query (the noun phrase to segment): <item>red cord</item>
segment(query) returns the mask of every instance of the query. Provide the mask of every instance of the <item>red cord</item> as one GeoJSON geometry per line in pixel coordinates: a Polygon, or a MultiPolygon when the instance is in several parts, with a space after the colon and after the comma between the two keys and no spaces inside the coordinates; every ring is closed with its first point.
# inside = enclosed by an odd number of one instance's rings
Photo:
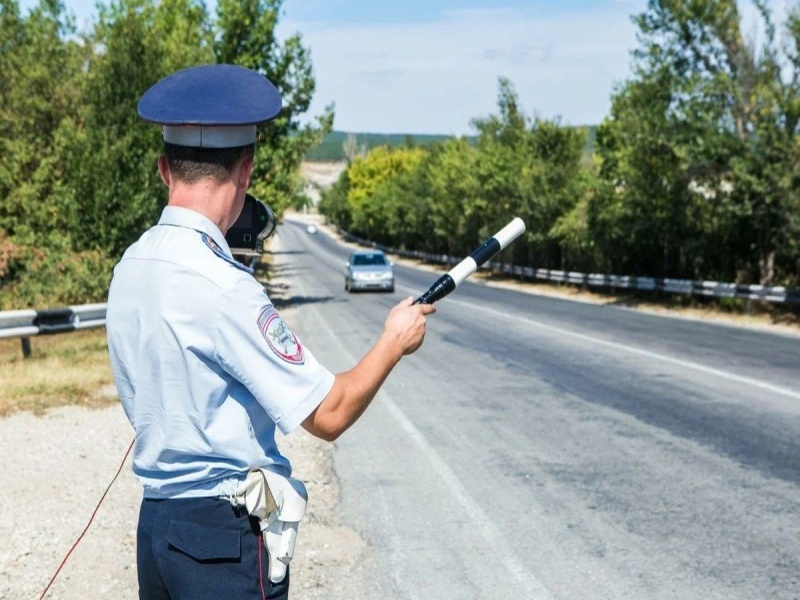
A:
{"type": "Polygon", "coordinates": [[[111,487],[118,477],[129,454],[135,443],[133,439],[125,454],[114,477],[108,485],[93,512],[86,526],[83,531],[77,539],[61,562],[56,571],[39,598],[39,600],[43,599],[59,574],[69,557],[80,542],[88,530],[97,512],[111,487]]]}
{"type": "Polygon", "coordinates": [[[262,600],[266,600],[266,593],[264,587],[263,575],[262,556],[263,553],[262,548],[263,541],[262,540],[263,533],[257,537],[258,551],[259,575],[259,579],[261,590],[262,596],[262,600]]]}

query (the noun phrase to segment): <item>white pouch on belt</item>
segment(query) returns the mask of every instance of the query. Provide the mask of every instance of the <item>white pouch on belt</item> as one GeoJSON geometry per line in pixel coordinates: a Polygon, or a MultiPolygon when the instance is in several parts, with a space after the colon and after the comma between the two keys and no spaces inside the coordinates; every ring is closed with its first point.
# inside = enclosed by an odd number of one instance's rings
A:
{"type": "Polygon", "coordinates": [[[263,539],[269,555],[269,580],[277,584],[284,579],[287,567],[294,553],[299,522],[304,517],[307,503],[307,491],[302,481],[289,477],[285,477],[265,469],[256,468],[250,470],[244,482],[239,485],[231,500],[234,505],[245,506],[249,514],[259,519],[263,539]]]}

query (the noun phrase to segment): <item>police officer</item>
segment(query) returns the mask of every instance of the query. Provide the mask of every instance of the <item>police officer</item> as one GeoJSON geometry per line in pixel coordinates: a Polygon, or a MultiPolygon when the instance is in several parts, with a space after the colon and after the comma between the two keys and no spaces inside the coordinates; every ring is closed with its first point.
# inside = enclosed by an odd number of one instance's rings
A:
{"type": "Polygon", "coordinates": [[[138,111],[142,119],[162,125],[165,152],[158,160],[159,173],[168,190],[168,202],[158,222],[127,250],[115,269],[109,292],[106,323],[111,365],[122,406],[135,431],[133,469],[144,488],[137,533],[137,559],[140,599],[287,598],[289,575],[274,583],[267,575],[268,555],[255,519],[229,501],[250,470],[257,467],[288,478],[292,471],[288,460],[280,454],[275,441],[276,425],[285,435],[301,425],[313,435],[332,442],[359,418],[399,359],[420,347],[432,305],[413,305],[410,297],[391,308],[375,346],[350,370],[335,375],[321,365],[284,322],[249,269],[234,260],[224,235],[242,212],[253,166],[256,126],[275,117],[282,107],[279,92],[257,72],[233,65],[205,65],[178,71],[156,83],[139,100],[138,111]]]}

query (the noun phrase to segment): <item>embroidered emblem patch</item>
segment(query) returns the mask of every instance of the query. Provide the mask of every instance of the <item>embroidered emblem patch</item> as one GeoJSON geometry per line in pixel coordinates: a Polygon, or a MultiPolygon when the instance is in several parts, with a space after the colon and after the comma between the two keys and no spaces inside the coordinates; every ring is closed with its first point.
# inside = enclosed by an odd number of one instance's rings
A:
{"type": "Polygon", "coordinates": [[[269,306],[262,311],[258,319],[258,326],[270,347],[279,357],[288,362],[294,364],[303,364],[304,360],[303,348],[298,340],[272,306],[269,306]]]}

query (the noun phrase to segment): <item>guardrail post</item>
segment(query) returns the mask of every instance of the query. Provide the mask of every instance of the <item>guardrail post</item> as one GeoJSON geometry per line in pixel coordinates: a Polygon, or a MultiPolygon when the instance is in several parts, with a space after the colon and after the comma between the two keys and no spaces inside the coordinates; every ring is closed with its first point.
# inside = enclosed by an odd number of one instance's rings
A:
{"type": "Polygon", "coordinates": [[[21,340],[22,353],[24,358],[29,358],[31,354],[30,338],[26,337],[22,337],[21,340]]]}

